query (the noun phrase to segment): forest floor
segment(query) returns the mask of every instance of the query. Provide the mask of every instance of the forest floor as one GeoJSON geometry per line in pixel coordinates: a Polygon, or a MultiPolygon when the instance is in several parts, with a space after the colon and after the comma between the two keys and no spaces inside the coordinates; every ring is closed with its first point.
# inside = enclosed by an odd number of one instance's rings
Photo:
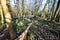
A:
{"type": "MultiPolygon", "coordinates": [[[[59,38],[60,36],[60,24],[54,22],[48,21],[40,18],[36,18],[32,17],[34,18],[26,18],[32,20],[34,23],[29,30],[28,35],[28,36],[27,40],[60,40],[59,38]]],[[[27,28],[28,24],[29,23],[31,23],[26,20],[21,19],[20,21],[19,19],[19,22],[16,27],[15,31],[17,32],[17,36],[18,36],[27,28]]]]}
{"type": "Polygon", "coordinates": [[[33,38],[29,39],[32,40],[59,40],[59,39],[60,31],[59,33],[60,29],[59,26],[60,28],[60,24],[58,24],[54,22],[49,21],[39,18],[34,18],[36,19],[31,18],[35,21],[35,24],[31,26],[33,27],[30,28],[30,35],[33,37],[35,37],[35,39],[33,38]],[[33,35],[33,36],[32,36],[32,35],[33,35]]]}

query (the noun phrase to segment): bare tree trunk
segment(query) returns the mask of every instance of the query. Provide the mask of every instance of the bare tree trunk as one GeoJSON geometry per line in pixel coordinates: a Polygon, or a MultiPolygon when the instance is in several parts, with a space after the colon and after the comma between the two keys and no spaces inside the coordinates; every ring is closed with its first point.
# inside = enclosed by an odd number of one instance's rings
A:
{"type": "Polygon", "coordinates": [[[54,19],[54,12],[55,4],[56,0],[54,0],[54,2],[51,8],[51,21],[55,20],[54,19]]]}
{"type": "Polygon", "coordinates": [[[1,20],[2,24],[4,24],[4,18],[3,14],[1,5],[0,4],[0,8],[1,20]]]}
{"type": "Polygon", "coordinates": [[[24,12],[24,0],[22,0],[22,7],[21,5],[22,9],[22,13],[25,17],[24,12]]]}
{"type": "Polygon", "coordinates": [[[56,22],[59,22],[60,16],[60,12],[59,10],[56,14],[55,19],[56,22]]]}
{"type": "Polygon", "coordinates": [[[55,15],[58,10],[60,6],[60,0],[58,0],[57,6],[55,11],[54,15],[55,17],[55,15]]]}
{"type": "Polygon", "coordinates": [[[55,11],[54,14],[53,19],[56,20],[56,16],[59,14],[60,8],[60,0],[58,0],[57,6],[55,11]]]}
{"type": "Polygon", "coordinates": [[[16,35],[13,29],[12,24],[12,19],[10,11],[9,1],[7,0],[1,0],[1,4],[4,12],[5,19],[7,28],[8,28],[8,31],[12,40],[16,37],[16,35]]]}
{"type": "Polygon", "coordinates": [[[17,17],[19,17],[19,0],[14,0],[15,6],[14,5],[16,16],[17,17]]]}

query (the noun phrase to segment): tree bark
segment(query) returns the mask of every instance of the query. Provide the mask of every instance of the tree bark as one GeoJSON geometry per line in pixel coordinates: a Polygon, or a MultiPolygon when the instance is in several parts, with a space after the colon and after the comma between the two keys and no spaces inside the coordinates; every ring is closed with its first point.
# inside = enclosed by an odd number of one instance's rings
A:
{"type": "Polygon", "coordinates": [[[57,6],[55,11],[54,14],[53,19],[55,20],[57,15],[59,14],[60,6],[60,0],[58,0],[57,6]]]}
{"type": "Polygon", "coordinates": [[[7,0],[1,0],[1,4],[4,12],[5,20],[6,26],[8,29],[9,35],[10,33],[11,40],[13,40],[16,36],[16,35],[13,29],[12,24],[12,20],[11,13],[9,12],[11,12],[9,4],[9,1],[7,0]]]}
{"type": "Polygon", "coordinates": [[[0,8],[1,20],[2,24],[4,24],[4,18],[2,8],[0,4],[0,8]]]}

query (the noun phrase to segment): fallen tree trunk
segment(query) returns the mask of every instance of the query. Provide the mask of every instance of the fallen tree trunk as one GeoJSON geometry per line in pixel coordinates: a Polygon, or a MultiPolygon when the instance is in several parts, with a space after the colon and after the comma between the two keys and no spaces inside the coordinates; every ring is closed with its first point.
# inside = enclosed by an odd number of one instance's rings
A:
{"type": "Polygon", "coordinates": [[[24,32],[16,39],[14,40],[26,40],[27,34],[30,28],[33,23],[34,22],[30,23],[24,32]]]}
{"type": "Polygon", "coordinates": [[[33,21],[27,18],[23,18],[27,21],[30,22],[31,22],[33,21]]]}

